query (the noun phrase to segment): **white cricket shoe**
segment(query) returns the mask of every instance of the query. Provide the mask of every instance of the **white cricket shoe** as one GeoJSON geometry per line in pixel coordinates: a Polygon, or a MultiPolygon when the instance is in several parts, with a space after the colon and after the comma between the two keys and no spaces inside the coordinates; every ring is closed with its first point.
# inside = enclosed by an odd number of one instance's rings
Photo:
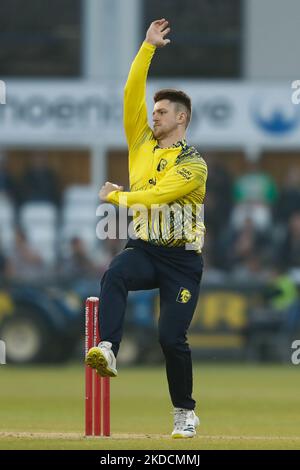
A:
{"type": "Polygon", "coordinates": [[[114,354],[111,348],[113,344],[107,341],[101,341],[97,347],[93,347],[89,350],[85,359],[86,364],[95,369],[100,376],[105,377],[115,377],[118,375],[116,367],[116,359],[114,354]]]}
{"type": "Polygon", "coordinates": [[[200,424],[200,421],[193,410],[184,409],[180,408],[174,408],[174,429],[172,433],[172,438],[191,438],[195,436],[196,432],[195,428],[200,424]]]}

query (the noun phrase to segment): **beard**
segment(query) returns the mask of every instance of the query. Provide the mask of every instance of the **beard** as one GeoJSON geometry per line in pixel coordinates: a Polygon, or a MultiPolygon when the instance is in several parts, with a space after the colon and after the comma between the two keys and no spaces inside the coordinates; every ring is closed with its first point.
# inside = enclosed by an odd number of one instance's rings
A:
{"type": "Polygon", "coordinates": [[[159,128],[161,127],[154,127],[153,130],[153,134],[156,140],[158,140],[160,138],[163,133],[161,129],[159,128]]]}
{"type": "Polygon", "coordinates": [[[153,134],[156,140],[161,139],[164,137],[165,137],[170,133],[171,129],[167,129],[162,126],[157,126],[159,127],[153,127],[153,134]]]}

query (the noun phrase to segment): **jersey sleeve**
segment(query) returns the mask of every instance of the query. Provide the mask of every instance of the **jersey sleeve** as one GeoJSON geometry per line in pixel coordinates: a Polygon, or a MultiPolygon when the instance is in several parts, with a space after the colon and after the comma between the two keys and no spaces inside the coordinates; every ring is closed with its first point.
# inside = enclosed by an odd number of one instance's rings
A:
{"type": "Polygon", "coordinates": [[[152,58],[156,49],[156,47],[144,41],[131,66],[127,81],[124,90],[124,127],[127,141],[129,148],[133,147],[141,138],[146,132],[151,131],[148,122],[146,100],[146,83],[148,72],[152,58]]]}
{"type": "Polygon", "coordinates": [[[111,192],[108,196],[108,201],[121,206],[130,207],[135,204],[142,204],[149,209],[155,204],[167,204],[173,202],[197,189],[205,195],[205,188],[207,176],[207,167],[205,162],[185,162],[172,167],[160,181],[155,186],[148,190],[128,192],[118,191],[111,192]]]}

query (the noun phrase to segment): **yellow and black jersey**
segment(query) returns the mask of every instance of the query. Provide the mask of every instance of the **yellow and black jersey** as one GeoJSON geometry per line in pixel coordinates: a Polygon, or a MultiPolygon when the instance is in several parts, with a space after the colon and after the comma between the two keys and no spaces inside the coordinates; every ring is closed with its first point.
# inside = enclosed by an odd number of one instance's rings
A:
{"type": "Polygon", "coordinates": [[[132,64],[125,88],[124,99],[124,126],[129,149],[129,166],[130,192],[120,191],[113,191],[108,196],[108,201],[118,205],[132,208],[136,211],[134,217],[134,230],[137,237],[158,245],[171,246],[183,246],[187,243],[201,244],[205,230],[203,220],[199,213],[200,207],[203,203],[207,176],[207,165],[195,148],[188,145],[185,140],[179,142],[168,148],[160,148],[148,123],[146,103],[146,80],[150,64],[156,48],[151,44],[144,42],[132,64]]]}

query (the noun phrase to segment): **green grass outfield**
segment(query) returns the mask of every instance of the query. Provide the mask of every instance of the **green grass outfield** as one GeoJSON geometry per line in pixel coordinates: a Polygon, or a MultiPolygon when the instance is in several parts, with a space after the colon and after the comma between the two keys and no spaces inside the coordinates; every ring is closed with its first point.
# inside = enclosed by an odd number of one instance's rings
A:
{"type": "Polygon", "coordinates": [[[16,368],[9,365],[0,366],[0,449],[139,449],[148,450],[171,449],[300,449],[300,366],[260,365],[194,364],[194,396],[198,403],[197,411],[202,421],[196,438],[187,440],[172,440],[169,435],[172,430],[172,418],[164,367],[148,368],[120,369],[118,378],[111,380],[111,420],[112,438],[85,439],[83,435],[84,423],[84,367],[77,365],[58,367],[36,367],[16,368]]]}

